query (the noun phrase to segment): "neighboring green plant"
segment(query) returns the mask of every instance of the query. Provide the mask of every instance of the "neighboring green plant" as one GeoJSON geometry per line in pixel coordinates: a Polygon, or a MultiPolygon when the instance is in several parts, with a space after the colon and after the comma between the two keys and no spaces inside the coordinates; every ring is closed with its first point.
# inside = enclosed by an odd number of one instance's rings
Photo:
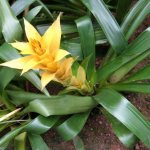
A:
{"type": "MultiPolygon", "coordinates": [[[[49,149],[40,135],[52,128],[54,128],[64,140],[73,140],[76,149],[84,149],[83,143],[78,135],[84,126],[93,108],[97,107],[105,116],[109,120],[116,135],[127,148],[132,148],[139,139],[150,149],[150,123],[139,111],[136,107],[121,94],[122,91],[143,93],[150,94],[150,86],[149,82],[145,83],[144,80],[150,79],[150,70],[148,65],[134,73],[129,73],[136,65],[150,55],[150,27],[144,31],[132,42],[128,44],[129,39],[140,24],[150,12],[150,0],[140,0],[131,8],[129,12],[125,10],[130,8],[131,0],[119,0],[117,1],[105,0],[105,4],[102,0],[68,0],[64,1],[58,0],[52,0],[46,3],[39,0],[17,0],[11,5],[5,0],[0,0],[0,61],[11,68],[12,63],[8,65],[7,61],[10,62],[23,56],[12,46],[17,47],[9,44],[16,41],[25,41],[23,17],[34,25],[42,36],[49,27],[56,19],[60,12],[64,12],[61,17],[62,37],[60,47],[68,51],[59,59],[54,59],[53,63],[55,64],[52,72],[55,73],[52,79],[56,81],[55,84],[57,88],[57,82],[62,83],[62,88],[57,95],[50,95],[48,89],[44,88],[46,84],[42,83],[42,87],[40,78],[43,67],[35,67],[31,66],[27,70],[20,64],[14,64],[19,66],[18,69],[23,69],[24,73],[20,76],[21,71],[5,67],[0,67],[0,95],[0,132],[5,131],[9,132],[0,138],[0,149],[6,149],[11,141],[14,140],[14,146],[16,150],[26,150],[26,138],[28,137],[32,150],[36,149],[45,150],[49,149]],[[97,52],[101,53],[97,46],[104,44],[111,44],[107,53],[99,67],[97,69],[95,66],[97,52]],[[37,93],[30,91],[30,86],[26,86],[29,82],[37,88],[37,93]],[[56,66],[59,66],[59,73],[54,71],[56,66]],[[70,58],[73,60],[63,63],[62,60],[67,60],[70,58]],[[70,65],[69,74],[66,72],[65,67],[69,68],[70,65]],[[117,22],[112,14],[112,13],[116,13],[117,22]],[[60,75],[64,82],[57,80],[60,75]],[[55,63],[60,60],[59,64],[55,63]],[[32,112],[35,113],[33,117],[32,112]]],[[[34,38],[32,42],[28,39],[30,44],[40,52],[41,45],[39,45],[42,40],[35,43],[34,38]]],[[[50,61],[44,60],[44,65],[50,61]]],[[[44,58],[40,56],[40,61],[44,58]]],[[[51,84],[49,79],[47,83],[51,84]]],[[[55,38],[51,41],[55,42],[55,38]]],[[[25,61],[24,65],[29,61],[25,61]]]]}

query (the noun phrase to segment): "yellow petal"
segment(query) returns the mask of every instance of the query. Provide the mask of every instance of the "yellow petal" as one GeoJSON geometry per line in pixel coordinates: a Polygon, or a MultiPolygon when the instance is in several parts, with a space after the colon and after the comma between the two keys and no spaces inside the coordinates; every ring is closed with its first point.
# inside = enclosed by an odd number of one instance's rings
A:
{"type": "Polygon", "coordinates": [[[31,57],[33,58],[31,59],[27,62],[26,63],[24,66],[21,74],[22,74],[30,70],[31,69],[32,69],[37,65],[41,63],[42,62],[38,61],[40,60],[35,57],[31,57]]]}
{"type": "Polygon", "coordinates": [[[71,78],[71,67],[73,63],[74,59],[73,61],[73,58],[68,58],[64,60],[61,61],[63,62],[60,62],[60,68],[56,74],[57,76],[58,74],[58,78],[59,76],[61,80],[68,80],[68,78],[71,78]],[[64,74],[60,76],[60,71],[62,74],[63,70],[62,72],[63,69],[65,73],[64,74]]]}
{"type": "Polygon", "coordinates": [[[51,73],[55,73],[56,72],[58,68],[58,64],[56,62],[52,62],[52,63],[47,64],[47,71],[48,69],[51,73]]]}
{"type": "Polygon", "coordinates": [[[86,80],[86,76],[85,71],[83,67],[79,66],[77,74],[77,79],[83,82],[86,80]]]}
{"type": "Polygon", "coordinates": [[[25,29],[25,31],[28,41],[30,41],[30,39],[34,39],[38,41],[41,41],[41,37],[39,33],[37,31],[28,21],[24,19],[25,29]]]}
{"type": "Polygon", "coordinates": [[[51,81],[54,79],[55,79],[55,74],[51,74],[50,72],[43,72],[41,76],[42,89],[51,81]]]}
{"type": "Polygon", "coordinates": [[[20,58],[10,61],[0,64],[0,66],[4,66],[12,68],[21,69],[23,69],[24,65],[30,60],[31,60],[32,56],[28,56],[20,58]]]}
{"type": "Polygon", "coordinates": [[[60,46],[61,34],[60,18],[60,14],[55,21],[48,29],[43,36],[42,39],[43,44],[44,44],[46,49],[48,49],[48,53],[52,54],[52,55],[58,50],[60,46]]]}
{"type": "Polygon", "coordinates": [[[69,51],[61,50],[59,49],[57,53],[56,52],[55,61],[59,61],[60,60],[71,53],[67,52],[69,51]]]}
{"type": "Polygon", "coordinates": [[[33,54],[34,53],[29,43],[21,42],[16,42],[14,43],[10,43],[13,47],[21,51],[21,54],[33,54]]]}

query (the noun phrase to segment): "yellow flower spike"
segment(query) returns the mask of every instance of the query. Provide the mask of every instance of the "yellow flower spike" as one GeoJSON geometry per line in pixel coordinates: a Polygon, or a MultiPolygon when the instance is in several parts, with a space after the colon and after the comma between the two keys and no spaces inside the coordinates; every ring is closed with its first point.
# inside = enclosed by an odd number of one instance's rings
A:
{"type": "Polygon", "coordinates": [[[66,58],[68,59],[64,59],[62,62],[61,60],[58,66],[59,67],[57,71],[55,77],[56,75],[57,80],[63,84],[68,84],[65,82],[71,79],[71,77],[72,73],[71,75],[72,71],[71,70],[72,63],[73,65],[74,59],[72,58],[66,58]]]}
{"type": "Polygon", "coordinates": [[[81,66],[80,65],[77,72],[77,76],[72,76],[70,84],[70,88],[69,86],[68,89],[76,89],[88,92],[90,89],[86,79],[86,74],[84,68],[81,66]]]}
{"type": "Polygon", "coordinates": [[[10,43],[13,47],[19,50],[21,54],[25,55],[29,55],[18,59],[17,59],[1,64],[1,66],[5,66],[18,69],[22,69],[22,74],[30,70],[31,69],[44,69],[44,70],[48,68],[53,70],[53,67],[48,67],[47,64],[51,64],[51,65],[55,62],[59,61],[69,54],[70,53],[64,50],[58,48],[60,47],[61,33],[60,19],[61,13],[54,22],[48,29],[42,37],[37,31],[28,21],[24,19],[25,31],[28,41],[29,42],[19,42],[17,41],[13,43],[10,43]]]}
{"type": "Polygon", "coordinates": [[[70,80],[71,76],[71,66],[74,60],[72,59],[74,58],[67,58],[60,61],[61,62],[56,62],[52,64],[48,64],[47,66],[41,74],[41,77],[42,89],[51,81],[53,81],[51,80],[59,82],[65,85],[66,80],[70,80]]]}

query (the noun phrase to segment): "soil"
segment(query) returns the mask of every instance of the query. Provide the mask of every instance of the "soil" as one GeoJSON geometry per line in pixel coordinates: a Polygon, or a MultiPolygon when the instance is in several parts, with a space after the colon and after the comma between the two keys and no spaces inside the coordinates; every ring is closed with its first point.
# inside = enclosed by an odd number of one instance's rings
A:
{"type": "MultiPolygon", "coordinates": [[[[100,112],[95,109],[94,109],[91,114],[86,124],[81,132],[79,136],[81,137],[85,145],[85,149],[88,150],[128,150],[124,146],[118,139],[113,132],[111,126],[106,119],[100,112]]],[[[72,141],[70,141],[66,142],[62,140],[53,129],[43,135],[44,139],[48,145],[52,150],[75,150],[75,148],[72,141]]],[[[127,98],[137,107],[148,120],[150,120],[150,97],[149,95],[141,94],[129,93],[131,94],[125,93],[127,98]]],[[[134,40],[140,33],[148,27],[150,26],[150,16],[148,16],[143,23],[137,30],[130,40],[128,41],[130,42],[134,40]]],[[[138,143],[137,143],[133,149],[136,150],[149,150],[140,142],[138,143]]],[[[147,59],[139,64],[134,70],[135,71],[140,68],[149,63],[149,58],[147,58],[147,59]]]]}

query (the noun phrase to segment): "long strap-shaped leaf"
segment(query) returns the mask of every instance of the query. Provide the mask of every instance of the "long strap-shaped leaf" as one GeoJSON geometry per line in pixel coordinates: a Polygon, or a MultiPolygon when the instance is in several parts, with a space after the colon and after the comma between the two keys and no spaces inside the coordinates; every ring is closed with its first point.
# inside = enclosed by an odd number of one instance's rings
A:
{"type": "Polygon", "coordinates": [[[36,1],[34,0],[24,0],[26,1],[22,0],[18,0],[16,1],[12,4],[11,8],[15,15],[17,16],[21,13],[34,2],[36,1]]]}
{"type": "Polygon", "coordinates": [[[88,61],[87,74],[87,79],[89,79],[90,80],[94,70],[95,66],[95,38],[93,26],[91,20],[88,16],[83,16],[85,17],[82,17],[76,20],[77,27],[79,32],[81,45],[81,49],[83,53],[84,58],[86,58],[90,56],[91,56],[89,62],[88,61]]]}
{"type": "Polygon", "coordinates": [[[33,150],[49,150],[49,148],[41,136],[36,134],[28,134],[29,141],[31,145],[32,149],[33,150]]]}
{"type": "MultiPolygon", "coordinates": [[[[126,40],[130,40],[129,39],[134,32],[137,28],[142,22],[149,13],[150,11],[150,1],[148,0],[141,0],[137,2],[131,9],[127,14],[125,18],[122,23],[121,28],[121,29],[125,36],[126,40]]],[[[105,65],[107,62],[112,60],[113,57],[114,59],[114,54],[111,48],[108,53],[104,62],[105,65]]]]}
{"type": "Polygon", "coordinates": [[[28,133],[24,132],[15,137],[14,142],[14,144],[15,150],[26,150],[26,138],[27,134],[28,133]]]}
{"type": "Polygon", "coordinates": [[[146,145],[150,148],[150,124],[138,110],[124,97],[120,94],[114,90],[110,89],[103,89],[99,91],[99,92],[95,97],[94,95],[95,100],[105,108],[109,113],[115,117],[121,122],[131,131],[146,145]]]}
{"type": "Polygon", "coordinates": [[[58,132],[64,140],[70,140],[74,138],[76,136],[77,136],[84,126],[87,120],[90,113],[91,112],[84,112],[86,113],[76,114],[72,116],[63,123],[57,127],[57,130],[58,132]]]}
{"type": "Polygon", "coordinates": [[[77,96],[65,95],[61,95],[63,96],[56,96],[54,97],[52,96],[48,98],[44,99],[38,99],[30,102],[26,109],[25,107],[24,113],[25,112],[35,112],[40,114],[44,116],[57,115],[64,115],[78,113],[85,112],[90,110],[97,105],[97,102],[95,101],[90,97],[86,96],[85,97],[77,96]]]}
{"type": "Polygon", "coordinates": [[[106,7],[103,1],[104,0],[82,0],[82,1],[87,8],[91,11],[97,20],[104,32],[112,47],[115,51],[118,54],[122,52],[126,47],[127,45],[127,41],[126,41],[121,29],[117,23],[115,19],[108,9],[106,7]]]}
{"type": "Polygon", "coordinates": [[[131,75],[126,79],[125,78],[125,82],[124,80],[123,83],[134,82],[141,80],[145,80],[150,79],[150,65],[148,65],[146,66],[140,70],[135,73],[131,75]]]}
{"type": "Polygon", "coordinates": [[[132,0],[118,0],[117,8],[116,12],[117,16],[116,17],[118,22],[121,23],[123,19],[126,14],[128,9],[129,9],[130,3],[131,5],[132,0]]]}
{"type": "Polygon", "coordinates": [[[148,0],[142,0],[138,1],[128,13],[125,18],[121,26],[121,28],[123,32],[124,33],[127,40],[128,40],[137,28],[142,22],[145,18],[150,12],[150,1],[148,0]]]}
{"type": "Polygon", "coordinates": [[[133,148],[138,140],[138,138],[125,126],[114,117],[104,109],[102,109],[102,112],[111,124],[114,132],[119,139],[125,146],[129,148],[133,148]]]}
{"type": "Polygon", "coordinates": [[[121,84],[115,84],[108,86],[118,91],[123,91],[134,92],[143,93],[150,94],[150,83],[145,84],[147,83],[123,83],[125,84],[119,83],[121,84]]]}
{"type": "Polygon", "coordinates": [[[2,32],[6,42],[12,42],[12,41],[21,39],[22,35],[22,30],[21,26],[19,22],[12,12],[8,2],[7,0],[0,0],[0,22],[2,30],[2,32]]]}
{"type": "Polygon", "coordinates": [[[44,133],[54,126],[59,119],[61,117],[57,116],[52,116],[48,117],[38,116],[29,123],[28,123],[24,129],[24,131],[26,131],[30,133],[38,134],[42,134],[44,133]]]}
{"type": "Polygon", "coordinates": [[[43,6],[37,6],[35,7],[29,11],[27,15],[25,16],[26,20],[28,20],[30,22],[35,18],[37,14],[41,11],[42,7],[43,6]]]}
{"type": "Polygon", "coordinates": [[[27,132],[35,134],[40,134],[44,133],[49,130],[49,129],[55,125],[55,124],[59,119],[59,117],[57,116],[48,117],[38,116],[38,117],[34,119],[34,120],[27,124],[17,128],[9,132],[3,136],[0,140],[0,148],[2,148],[4,146],[8,145],[11,140],[19,134],[23,132],[27,132]]]}
{"type": "Polygon", "coordinates": [[[98,81],[102,81],[108,78],[113,72],[117,70],[122,66],[128,62],[132,60],[146,51],[149,51],[150,45],[150,28],[149,28],[142,33],[140,35],[135,41],[131,43],[123,53],[114,60],[110,62],[104,66],[102,68],[98,69],[97,74],[98,72],[98,81]]]}
{"type": "Polygon", "coordinates": [[[36,98],[40,99],[44,99],[48,97],[42,94],[39,94],[35,93],[27,92],[19,90],[20,91],[16,91],[9,89],[11,90],[5,90],[6,92],[9,96],[9,98],[10,96],[12,100],[10,101],[14,104],[17,105],[26,104],[33,100],[38,99],[36,98]]]}
{"type": "Polygon", "coordinates": [[[133,59],[124,65],[122,66],[116,71],[111,75],[110,81],[111,83],[115,83],[119,81],[132,69],[139,63],[147,57],[149,56],[150,52],[150,50],[145,51],[144,53],[140,53],[142,54],[138,56],[134,59],[133,59]]]}
{"type": "Polygon", "coordinates": [[[0,68],[0,79],[2,79],[0,82],[0,91],[3,91],[8,84],[15,76],[16,74],[17,76],[17,72],[13,69],[9,68],[0,68]]]}

